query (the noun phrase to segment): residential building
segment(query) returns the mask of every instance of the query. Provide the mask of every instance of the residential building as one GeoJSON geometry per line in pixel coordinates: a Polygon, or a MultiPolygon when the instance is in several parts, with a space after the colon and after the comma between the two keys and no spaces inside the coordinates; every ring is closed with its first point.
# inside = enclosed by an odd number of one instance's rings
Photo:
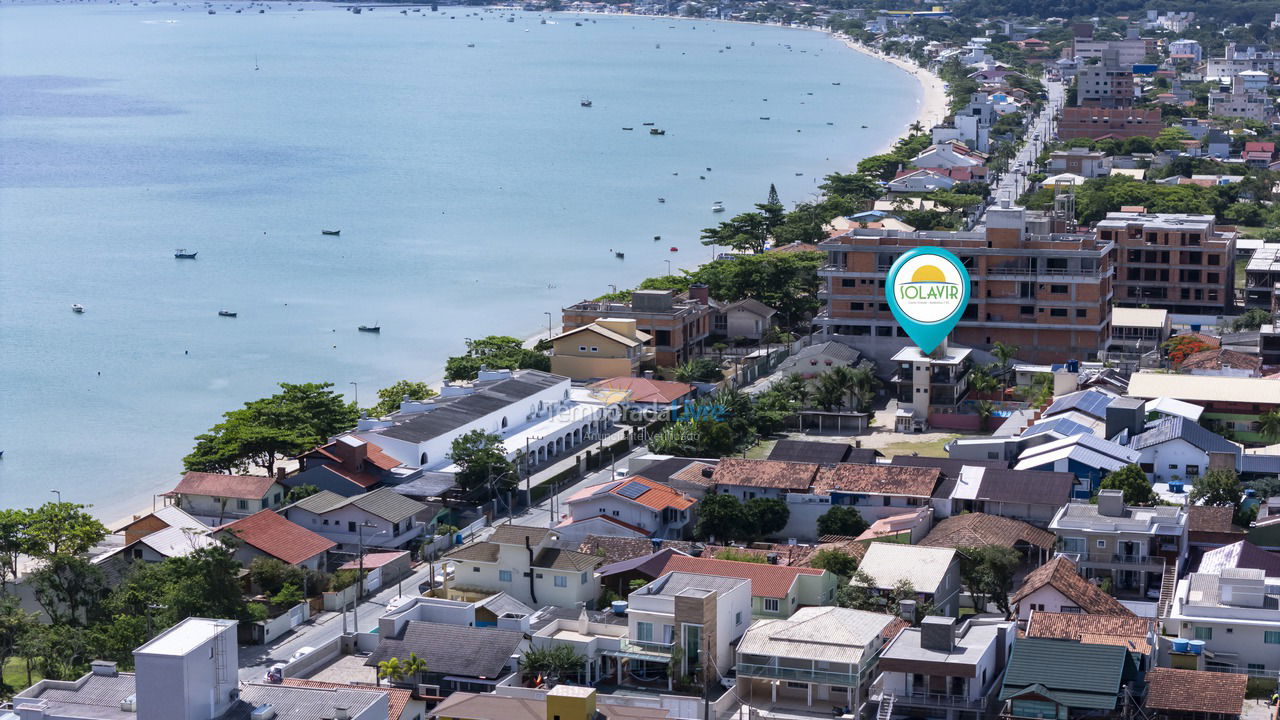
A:
{"type": "Polygon", "coordinates": [[[1111,212],[1094,227],[1100,242],[1115,242],[1117,255],[1116,304],[1161,308],[1177,313],[1220,315],[1234,303],[1234,282],[1235,232],[1218,231],[1213,215],[1131,212],[1111,212]]]}
{"type": "Polygon", "coordinates": [[[1109,356],[1113,353],[1121,357],[1134,355],[1139,356],[1156,351],[1170,337],[1172,330],[1168,311],[1163,309],[1124,307],[1114,307],[1112,311],[1111,343],[1108,347],[1109,356]]]}
{"type": "Polygon", "coordinates": [[[732,646],[744,634],[751,622],[751,582],[740,578],[676,571],[670,571],[629,594],[627,598],[628,643],[643,655],[646,651],[661,656],[657,658],[631,659],[633,665],[643,662],[642,676],[666,672],[675,657],[677,675],[693,678],[701,686],[720,682],[732,666],[734,658],[732,646]]]}
{"type": "Polygon", "coordinates": [[[689,556],[670,549],[665,549],[647,558],[641,558],[599,568],[601,577],[606,587],[617,587],[612,577],[621,575],[627,578],[656,579],[667,573],[679,572],[735,578],[751,581],[748,590],[751,601],[751,614],[758,617],[789,617],[802,607],[826,605],[834,601],[838,579],[832,572],[813,568],[785,566],[769,563],[748,562],[689,556]]]}
{"type": "Polygon", "coordinates": [[[1147,714],[1172,720],[1198,720],[1202,718],[1213,718],[1217,720],[1237,720],[1245,714],[1245,707],[1248,678],[1242,674],[1190,670],[1160,667],[1149,670],[1146,675],[1147,691],[1143,706],[1147,714]]]}
{"type": "Polygon", "coordinates": [[[337,544],[337,549],[346,552],[358,551],[365,547],[399,549],[416,542],[424,536],[426,525],[419,516],[428,513],[430,507],[384,487],[365,494],[346,497],[324,490],[291,504],[281,511],[286,518],[337,544]]]}
{"type": "Polygon", "coordinates": [[[557,547],[558,533],[548,529],[505,524],[498,526],[486,541],[470,543],[448,551],[444,556],[455,565],[454,584],[457,589],[493,593],[504,592],[532,607],[547,605],[573,608],[580,603],[593,605],[599,593],[599,583],[593,575],[600,562],[599,557],[557,547]]]}
{"type": "Polygon", "coordinates": [[[1269,168],[1276,156],[1275,142],[1251,141],[1245,143],[1241,153],[1241,158],[1247,166],[1254,167],[1269,168]]]}
{"type": "Polygon", "coordinates": [[[922,168],[939,168],[974,167],[986,165],[987,155],[972,149],[959,142],[952,141],[932,145],[924,150],[911,160],[912,165],[922,168]]]}
{"type": "Polygon", "coordinates": [[[1194,353],[1188,356],[1176,365],[1176,369],[1180,372],[1198,375],[1208,375],[1222,377],[1259,377],[1261,369],[1262,361],[1260,357],[1235,350],[1219,347],[1194,353]]]}
{"type": "Polygon", "coordinates": [[[984,720],[995,704],[1017,633],[1016,625],[1012,622],[971,619],[962,622],[950,617],[925,617],[918,627],[905,628],[882,650],[877,669],[878,675],[871,693],[882,713],[887,707],[891,716],[943,717],[949,720],[984,720]]]}
{"type": "Polygon", "coordinates": [[[1276,109],[1274,101],[1264,89],[1253,89],[1248,86],[1248,80],[1243,72],[1230,79],[1229,84],[1221,86],[1215,91],[1210,91],[1208,97],[1209,113],[1214,116],[1231,117],[1266,123],[1275,115],[1276,109]]]}
{"type": "Polygon", "coordinates": [[[999,696],[1002,705],[999,716],[1003,719],[1046,718],[1065,720],[1107,716],[1121,709],[1125,683],[1138,679],[1139,674],[1127,650],[1119,645],[1099,645],[1041,638],[1021,638],[1014,646],[999,696]]]}
{"type": "Polygon", "coordinates": [[[1092,65],[1083,65],[1076,74],[1077,104],[1081,106],[1104,108],[1132,108],[1135,97],[1135,85],[1132,64],[1123,65],[1119,62],[1118,53],[1111,50],[1103,53],[1102,62],[1092,65]]]}
{"type": "Polygon", "coordinates": [[[395,658],[403,665],[413,654],[426,662],[426,670],[422,678],[426,683],[439,686],[441,696],[456,692],[484,692],[506,683],[509,675],[516,672],[521,650],[528,645],[524,633],[514,630],[410,620],[405,623],[399,634],[394,636],[378,636],[378,644],[365,661],[372,679],[380,662],[395,658]]]}
{"type": "Polygon", "coordinates": [[[1228,42],[1222,58],[1209,58],[1206,62],[1205,76],[1219,79],[1219,80],[1232,78],[1239,73],[1247,71],[1257,71],[1272,72],[1280,69],[1280,54],[1264,46],[1240,46],[1234,42],[1228,42]]]}
{"type": "Polygon", "coordinates": [[[875,464],[883,455],[880,451],[872,448],[855,447],[845,442],[829,442],[818,440],[805,440],[779,439],[770,450],[767,460],[795,462],[810,462],[822,464],[832,464],[846,462],[865,464],[875,464]]]}
{"type": "Polygon", "coordinates": [[[1183,417],[1167,417],[1149,424],[1146,430],[1128,440],[1127,447],[1140,453],[1139,464],[1153,481],[1192,484],[1214,467],[1224,467],[1238,472],[1241,467],[1241,447],[1183,417]]]}
{"type": "Polygon", "coordinates": [[[1061,539],[1060,552],[1069,556],[1079,565],[1087,579],[1111,578],[1114,593],[1134,592],[1140,597],[1158,596],[1166,569],[1175,570],[1188,551],[1186,507],[1168,506],[1144,507],[1126,506],[1120,490],[1103,490],[1098,493],[1097,504],[1071,503],[1062,508],[1048,527],[1061,539]]]}
{"type": "Polygon", "coordinates": [[[939,169],[923,168],[916,169],[904,169],[891,181],[886,186],[890,193],[932,192],[938,190],[950,190],[957,182],[950,174],[939,169]]]}
{"type": "Polygon", "coordinates": [[[363,440],[377,444],[385,453],[408,467],[453,472],[457,470],[450,458],[452,442],[470,431],[478,430],[499,435],[508,459],[526,458],[529,464],[540,464],[578,448],[597,438],[609,428],[607,409],[589,397],[590,393],[584,390],[573,391],[570,378],[529,369],[519,370],[481,370],[475,382],[444,385],[439,396],[427,400],[403,402],[399,411],[383,419],[360,418],[354,434],[363,440]]]}
{"type": "Polygon", "coordinates": [[[565,684],[560,684],[549,690],[522,688],[498,687],[493,692],[477,693],[454,693],[432,709],[432,717],[442,720],[545,720],[558,717],[562,720],[593,720],[600,718],[611,720],[697,720],[687,714],[682,714],[677,706],[667,707],[665,698],[651,698],[617,694],[597,695],[595,689],[565,684]]]}
{"type": "Polygon", "coordinates": [[[980,459],[931,458],[899,455],[892,459],[891,464],[939,468],[943,477],[934,490],[931,504],[939,518],[960,516],[964,513],[989,515],[1021,521],[1039,528],[1046,527],[1061,506],[1070,500],[1077,477],[1067,472],[1048,472],[1028,470],[1014,470],[1006,467],[1007,460],[990,457],[985,451],[980,459]]]}
{"type": "Polygon", "coordinates": [[[636,410],[675,410],[692,401],[696,393],[695,387],[687,383],[655,380],[650,377],[652,373],[646,372],[645,377],[633,377],[627,376],[611,377],[592,383],[589,387],[603,395],[610,405],[619,405],[636,410]]]}
{"type": "Polygon", "coordinates": [[[636,318],[605,318],[564,331],[551,339],[553,351],[551,365],[551,373],[581,381],[624,376],[634,376],[640,373],[642,363],[650,357],[644,345],[653,339],[650,335],[638,330],[636,318]]]}
{"type": "Polygon", "coordinates": [[[1280,243],[1265,243],[1255,250],[1246,265],[1245,272],[1245,305],[1251,308],[1255,307],[1268,310],[1272,308],[1276,292],[1276,287],[1280,282],[1280,243]]]}
{"type": "Polygon", "coordinates": [[[998,546],[1015,550],[1031,568],[1041,565],[1053,554],[1057,539],[1052,533],[1019,520],[978,512],[965,512],[954,516],[940,520],[918,545],[922,547],[935,547],[957,549],[975,547],[998,546]]]}
{"type": "Polygon", "coordinates": [[[1198,64],[1202,61],[1203,51],[1201,46],[1196,40],[1192,39],[1181,38],[1171,41],[1167,46],[1167,50],[1171,58],[1185,58],[1194,64],[1198,64]]]}
{"type": "Polygon", "coordinates": [[[818,293],[825,306],[814,322],[828,336],[853,336],[851,342],[861,343],[870,338],[906,337],[884,298],[883,284],[886,271],[901,254],[922,246],[942,247],[957,255],[967,269],[972,285],[969,303],[949,337],[952,344],[976,348],[990,348],[997,340],[1021,346],[1020,358],[1035,362],[1056,362],[1065,357],[1092,359],[1105,347],[1109,331],[1108,315],[1112,296],[1112,241],[1100,242],[1095,235],[1035,234],[1028,228],[1035,225],[1024,209],[1004,201],[988,209],[986,230],[978,232],[908,232],[855,229],[831,236],[819,246],[828,254],[828,263],[818,271],[824,287],[818,293]]]}
{"type": "Polygon", "coordinates": [[[894,355],[891,360],[897,367],[892,379],[898,404],[895,416],[895,429],[899,432],[921,432],[928,428],[932,416],[936,414],[954,414],[967,393],[969,376],[973,366],[970,348],[951,348],[945,340],[927,355],[915,346],[907,346],[894,355]]]}
{"type": "MultiPolygon", "coordinates": [[[[727,303],[712,303],[715,311],[712,321],[712,334],[718,336],[733,340],[741,338],[757,342],[761,341],[776,322],[778,311],[750,297],[727,303]]],[[[691,288],[690,293],[696,298],[697,289],[691,288]]]]}
{"type": "Polygon", "coordinates": [[[104,569],[110,579],[122,577],[132,563],[139,561],[151,563],[161,562],[170,558],[186,556],[199,549],[217,544],[208,534],[209,530],[199,530],[177,527],[168,527],[127,543],[122,547],[92,558],[90,562],[104,569]]]}
{"type": "Polygon", "coordinates": [[[379,486],[399,484],[416,477],[420,471],[404,467],[404,464],[384,452],[376,444],[348,434],[339,436],[327,444],[315,448],[299,456],[300,467],[298,472],[280,481],[288,489],[304,486],[310,486],[346,497],[364,493],[379,486]]]}
{"type": "Polygon", "coordinates": [[[1097,586],[1081,577],[1074,562],[1065,555],[1060,554],[1027,575],[1018,590],[1009,598],[1019,623],[1028,621],[1033,612],[1070,613],[1117,616],[1131,616],[1135,614],[1114,598],[1101,591],[1097,586]]]}
{"type": "Polygon", "coordinates": [[[216,529],[213,534],[216,539],[227,535],[239,541],[234,551],[236,560],[247,568],[256,557],[273,557],[287,564],[314,569],[324,569],[328,551],[336,547],[335,543],[291,521],[271,510],[262,510],[255,514],[216,529]]]}
{"type": "Polygon", "coordinates": [[[1163,624],[1165,633],[1187,640],[1202,641],[1204,653],[1195,652],[1195,657],[1174,657],[1173,667],[1188,667],[1179,661],[1190,660],[1190,668],[1245,673],[1259,677],[1274,677],[1280,669],[1280,603],[1280,577],[1269,577],[1265,570],[1250,568],[1224,568],[1215,573],[1198,572],[1189,574],[1178,582],[1169,613],[1163,624]]]}
{"type": "Polygon", "coordinates": [[[1060,139],[1067,140],[1078,138],[1100,139],[1106,137],[1121,139],[1140,136],[1155,138],[1165,126],[1159,110],[1145,110],[1128,108],[1072,107],[1062,108],[1057,134],[1060,139]]]}
{"type": "Polygon", "coordinates": [[[565,502],[570,516],[557,527],[558,534],[567,542],[580,543],[590,535],[613,535],[680,539],[690,522],[695,499],[662,484],[638,475],[585,488],[576,493],[565,502]]]}
{"type": "Polygon", "coordinates": [[[783,378],[795,373],[808,380],[813,379],[834,367],[855,367],[861,359],[861,353],[848,345],[839,342],[830,341],[816,343],[801,349],[779,363],[771,378],[783,378]]]}
{"type": "MultiPolygon", "coordinates": [[[[1210,550],[1201,557],[1197,572],[1215,574],[1227,569],[1256,569],[1263,570],[1267,577],[1280,577],[1280,553],[1267,551],[1246,540],[1239,540],[1233,543],[1210,550]]],[[[1236,532],[1227,533],[1228,539],[1244,534],[1236,532]]],[[[1233,511],[1230,507],[1222,508],[1212,507],[1207,509],[1233,511]]],[[[1233,527],[1228,523],[1227,528],[1233,527]]]]}
{"type": "Polygon", "coordinates": [[[1280,408],[1280,384],[1273,379],[1172,374],[1148,372],[1139,372],[1131,376],[1128,392],[1129,396],[1145,399],[1168,397],[1199,405],[1205,409],[1201,422],[1209,429],[1219,433],[1230,433],[1237,442],[1262,444],[1266,441],[1259,433],[1259,415],[1280,408]]]}
{"type": "MultiPolygon", "coordinates": [[[[387,695],[389,720],[422,720],[426,715],[426,709],[429,696],[419,695],[416,687],[413,692],[407,689],[382,686],[378,690],[387,695]]],[[[360,686],[343,683],[284,677],[281,684],[287,687],[324,690],[332,692],[347,691],[360,686]]]]}
{"type": "Polygon", "coordinates": [[[834,607],[815,607],[802,609],[789,619],[761,619],[752,623],[737,647],[738,693],[748,706],[757,701],[775,703],[787,700],[803,702],[805,706],[837,704],[860,716],[881,650],[907,623],[891,615],[834,607]]]}
{"type": "Polygon", "coordinates": [[[231,519],[246,517],[262,510],[282,507],[286,490],[276,478],[267,476],[232,475],[212,473],[187,472],[174,489],[165,494],[166,499],[186,513],[212,525],[220,525],[231,519]]]}
{"type": "Polygon", "coordinates": [[[656,364],[665,367],[675,367],[701,354],[704,342],[710,333],[713,310],[708,302],[677,301],[674,292],[669,290],[635,290],[629,303],[606,301],[584,301],[562,309],[562,322],[566,331],[591,324],[603,319],[633,319],[637,330],[651,337],[645,346],[652,350],[656,364]]]}
{"type": "Polygon", "coordinates": [[[90,672],[73,681],[44,680],[14,695],[8,718],[30,720],[236,720],[271,716],[285,718],[332,718],[341,716],[351,720],[385,720],[392,716],[388,690],[371,686],[331,687],[321,688],[239,683],[237,666],[236,621],[189,617],[134,650],[135,673],[119,672],[114,662],[94,661],[90,672]]]}
{"type": "Polygon", "coordinates": [[[206,530],[210,527],[199,519],[172,505],[166,505],[148,514],[134,517],[132,521],[118,528],[114,532],[123,534],[125,545],[130,544],[148,535],[168,528],[173,527],[199,532],[206,530]]]}
{"type": "Polygon", "coordinates": [[[1025,637],[1067,640],[1088,644],[1105,645],[1121,645],[1128,650],[1139,671],[1146,671],[1155,665],[1157,641],[1156,620],[1132,615],[1104,615],[1067,612],[1032,611],[1026,624],[1025,637]]]}
{"type": "Polygon", "coordinates": [[[1112,167],[1111,156],[1099,151],[1091,150],[1087,148],[1074,147],[1063,150],[1050,152],[1048,168],[1049,173],[1069,173],[1087,178],[1109,177],[1112,167]]]}
{"type": "MultiPolygon", "coordinates": [[[[959,612],[960,572],[959,556],[954,548],[872,542],[857,569],[871,579],[870,587],[878,593],[890,594],[902,583],[909,583],[916,592],[916,600],[921,610],[928,609],[930,614],[957,617],[959,612]]],[[[850,584],[858,584],[856,577],[850,584]]]]}

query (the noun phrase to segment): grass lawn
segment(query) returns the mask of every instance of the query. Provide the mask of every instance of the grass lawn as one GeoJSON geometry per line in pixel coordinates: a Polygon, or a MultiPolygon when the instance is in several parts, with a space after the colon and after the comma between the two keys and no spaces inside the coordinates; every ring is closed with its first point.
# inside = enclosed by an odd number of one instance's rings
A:
{"type": "Polygon", "coordinates": [[[947,443],[960,436],[957,434],[951,434],[939,438],[935,440],[914,442],[910,441],[905,441],[889,444],[879,448],[886,457],[893,457],[899,455],[909,455],[914,452],[921,456],[938,457],[947,457],[947,453],[944,447],[947,443]]]}
{"type": "MultiPolygon", "coordinates": [[[[28,688],[25,660],[13,656],[3,667],[3,680],[5,685],[14,691],[28,688]]],[[[32,684],[41,680],[42,676],[37,671],[33,669],[31,677],[32,684]]]]}
{"type": "Polygon", "coordinates": [[[1235,287],[1244,287],[1245,285],[1246,267],[1248,263],[1248,258],[1236,260],[1234,264],[1235,272],[1235,287]]]}
{"type": "Polygon", "coordinates": [[[746,457],[750,459],[766,459],[772,450],[778,439],[762,439],[758,444],[750,448],[746,452],[746,457]]]}
{"type": "Polygon", "coordinates": [[[1241,234],[1242,237],[1252,237],[1256,238],[1261,236],[1262,231],[1268,228],[1261,226],[1237,226],[1237,228],[1241,234]]]}

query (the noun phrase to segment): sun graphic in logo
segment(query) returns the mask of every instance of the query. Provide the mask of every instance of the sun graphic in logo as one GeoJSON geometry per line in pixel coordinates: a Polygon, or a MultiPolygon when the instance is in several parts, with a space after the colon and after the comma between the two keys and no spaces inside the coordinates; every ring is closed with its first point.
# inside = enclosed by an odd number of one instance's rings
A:
{"type": "Polygon", "coordinates": [[[945,283],[946,279],[942,270],[932,265],[921,265],[913,274],[911,282],[916,283],[945,283]]]}

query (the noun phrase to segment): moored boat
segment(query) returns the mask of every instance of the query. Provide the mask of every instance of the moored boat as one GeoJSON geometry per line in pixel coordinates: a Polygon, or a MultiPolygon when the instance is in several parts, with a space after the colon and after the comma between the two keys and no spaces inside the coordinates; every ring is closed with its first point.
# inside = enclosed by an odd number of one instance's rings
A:
{"type": "Polygon", "coordinates": [[[78,304],[72,304],[71,308],[74,313],[81,314],[85,312],[85,309],[83,305],[76,303],[78,304]]]}
{"type": "Polygon", "coordinates": [[[358,326],[358,331],[362,332],[371,333],[380,333],[380,324],[376,324],[372,325],[362,325],[358,326]]]}
{"type": "Polygon", "coordinates": [[[224,310],[219,310],[218,315],[222,317],[227,317],[234,318],[238,316],[238,313],[234,311],[224,310]]]}
{"type": "Polygon", "coordinates": [[[199,251],[193,251],[189,252],[185,249],[176,249],[174,255],[175,259],[195,259],[199,251]]]}
{"type": "Polygon", "coordinates": [[[665,135],[665,130],[657,128],[650,128],[650,135],[665,135]]]}
{"type": "Polygon", "coordinates": [[[322,235],[335,236],[339,236],[341,231],[339,230],[330,230],[322,229],[322,235]]]}

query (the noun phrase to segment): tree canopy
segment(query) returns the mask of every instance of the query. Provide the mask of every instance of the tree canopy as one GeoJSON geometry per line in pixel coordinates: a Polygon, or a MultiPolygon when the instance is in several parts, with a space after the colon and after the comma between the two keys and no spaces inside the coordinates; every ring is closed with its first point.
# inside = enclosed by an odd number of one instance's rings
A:
{"type": "Polygon", "coordinates": [[[460,487],[469,490],[486,485],[492,481],[496,490],[504,491],[515,486],[518,481],[515,464],[505,458],[506,452],[499,435],[476,429],[461,435],[452,442],[450,456],[450,460],[459,467],[456,478],[460,487]]]}
{"type": "Polygon", "coordinates": [[[830,535],[849,537],[856,537],[866,530],[869,526],[854,507],[841,505],[833,505],[828,511],[818,518],[817,529],[819,537],[830,535]]]}
{"type": "Polygon", "coordinates": [[[520,340],[509,336],[488,336],[483,338],[467,341],[467,350],[463,355],[450,357],[446,360],[445,373],[446,379],[454,381],[475,379],[482,365],[491,369],[532,369],[544,371],[550,371],[550,357],[540,352],[524,348],[520,340]]]}
{"type": "Polygon", "coordinates": [[[1123,502],[1128,505],[1153,505],[1157,499],[1150,482],[1139,465],[1131,464],[1105,475],[1100,485],[1100,489],[1121,490],[1123,494],[1123,502]]]}
{"type": "Polygon", "coordinates": [[[400,380],[390,386],[377,391],[379,402],[368,409],[369,416],[378,417],[387,415],[398,410],[404,398],[414,401],[426,400],[438,394],[425,382],[406,380],[400,380]]]}

